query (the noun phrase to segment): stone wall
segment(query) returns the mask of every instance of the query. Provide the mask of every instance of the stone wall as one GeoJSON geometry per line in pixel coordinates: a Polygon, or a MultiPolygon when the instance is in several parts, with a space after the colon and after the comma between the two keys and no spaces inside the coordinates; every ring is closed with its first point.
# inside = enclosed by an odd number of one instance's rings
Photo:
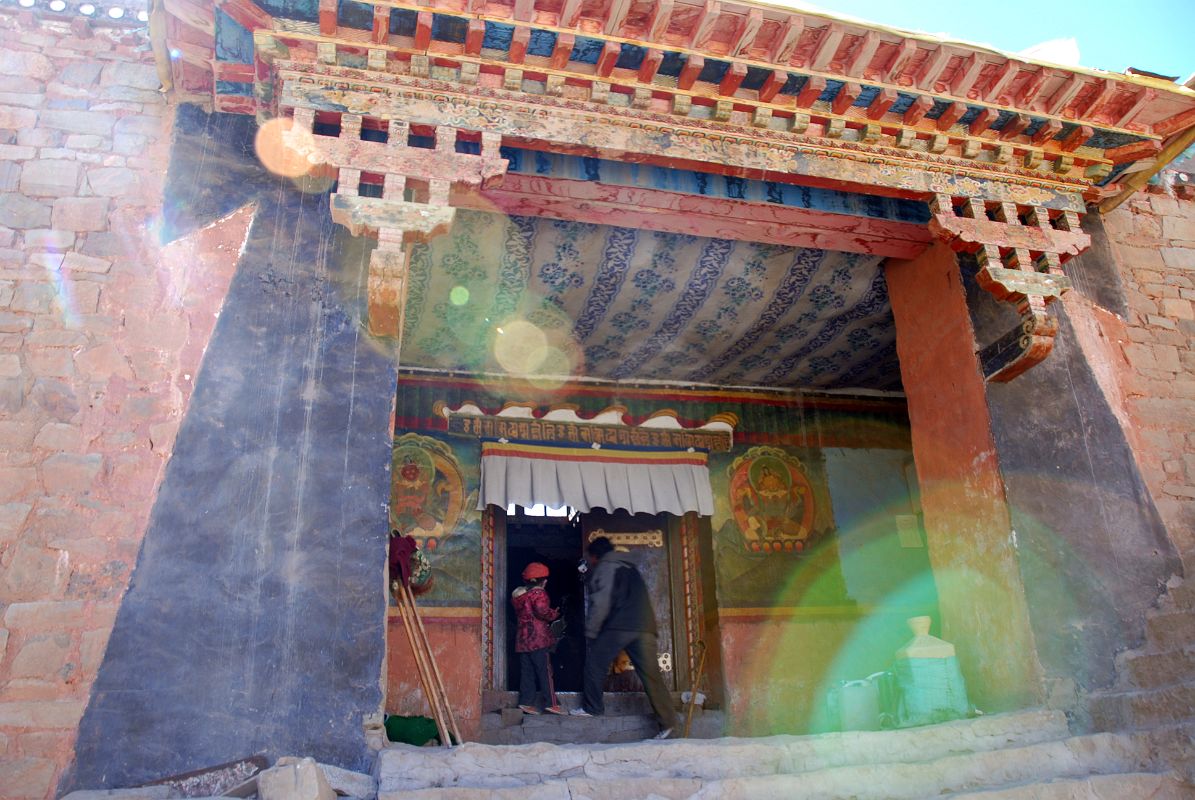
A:
{"type": "Polygon", "coordinates": [[[1129,312],[1121,327],[1109,320],[1101,327],[1106,338],[1116,344],[1109,359],[1115,378],[1104,383],[1109,393],[1119,399],[1143,475],[1171,537],[1180,553],[1190,554],[1195,547],[1195,201],[1178,199],[1167,193],[1142,193],[1103,218],[1125,289],[1129,312]]]}
{"type": "Polygon", "coordinates": [[[187,241],[161,249],[151,235],[159,209],[172,113],[161,93],[142,29],[78,28],[0,13],[0,327],[0,785],[6,798],[49,798],[70,757],[79,721],[138,552],[154,495],[248,220],[228,220],[229,227],[204,231],[204,257],[187,241]]]}

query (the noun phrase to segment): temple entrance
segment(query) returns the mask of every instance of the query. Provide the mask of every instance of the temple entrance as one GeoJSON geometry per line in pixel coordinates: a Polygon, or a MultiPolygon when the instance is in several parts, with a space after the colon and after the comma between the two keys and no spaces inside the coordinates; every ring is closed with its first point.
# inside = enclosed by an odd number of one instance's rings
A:
{"type": "MultiPolygon", "coordinates": [[[[517,691],[520,677],[519,660],[515,651],[516,624],[509,600],[511,591],[522,583],[521,572],[529,562],[540,561],[551,569],[547,589],[553,606],[562,610],[566,623],[566,632],[551,656],[552,676],[556,692],[579,692],[586,653],[584,630],[585,600],[583,579],[577,568],[587,543],[600,535],[609,537],[617,549],[629,552],[647,584],[657,620],[659,663],[665,684],[669,690],[677,689],[677,668],[687,647],[683,636],[677,636],[675,627],[673,572],[680,568],[679,553],[673,553],[669,531],[676,528],[679,519],[669,514],[636,514],[596,510],[583,514],[567,509],[548,509],[541,505],[528,508],[514,506],[507,509],[505,524],[505,584],[497,596],[503,600],[503,610],[497,617],[502,630],[496,637],[503,645],[505,675],[498,678],[507,691],[517,691]]],[[[644,687],[627,661],[619,658],[607,679],[606,692],[642,692],[644,687]]]]}

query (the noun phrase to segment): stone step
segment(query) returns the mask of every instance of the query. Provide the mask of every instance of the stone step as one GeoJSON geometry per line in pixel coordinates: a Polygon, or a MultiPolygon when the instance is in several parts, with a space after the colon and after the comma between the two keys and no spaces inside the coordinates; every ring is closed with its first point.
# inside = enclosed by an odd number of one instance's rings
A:
{"type": "MultiPolygon", "coordinates": [[[[609,716],[634,715],[648,715],[652,713],[649,701],[644,692],[632,692],[616,693],[608,692],[603,694],[604,713],[609,716]]],[[[483,694],[482,712],[487,713],[516,708],[518,704],[518,692],[487,690],[483,694]]],[[[581,694],[576,692],[557,692],[558,704],[568,709],[581,707],[581,694]]],[[[680,693],[673,693],[674,706],[679,708],[680,693]]]]}
{"type": "Polygon", "coordinates": [[[1163,652],[1186,648],[1195,642],[1195,610],[1181,610],[1151,615],[1146,620],[1148,641],[1156,651],[1163,652]]]}
{"type": "MultiPolygon", "coordinates": [[[[651,739],[660,731],[653,715],[625,715],[588,718],[549,715],[531,716],[509,709],[500,713],[483,714],[476,742],[494,745],[511,745],[544,742],[559,744],[579,744],[626,743],[651,739]]],[[[720,711],[696,711],[690,730],[690,739],[712,739],[721,736],[725,729],[724,713],[720,711]]]]}
{"type": "Polygon", "coordinates": [[[417,772],[418,763],[405,762],[406,774],[397,773],[382,757],[378,800],[499,800],[506,798],[525,800],[635,800],[639,798],[695,798],[727,800],[832,800],[921,800],[929,797],[1069,779],[1080,780],[1094,775],[1148,772],[1152,766],[1148,747],[1130,735],[1098,734],[1008,748],[951,755],[899,764],[893,754],[873,741],[866,751],[842,747],[845,760],[867,756],[874,761],[802,770],[800,763],[786,759],[783,774],[760,774],[762,766],[779,767],[779,757],[769,765],[755,764],[751,745],[732,739],[715,741],[718,755],[693,753],[682,763],[665,757],[669,750],[693,749],[692,742],[661,742],[644,745],[587,749],[559,747],[564,759],[536,744],[537,762],[522,765],[528,772],[506,774],[501,784],[480,774],[502,759],[496,753],[481,759],[476,752],[463,754],[459,766],[471,763],[475,778],[486,785],[461,785],[466,774],[455,774],[444,784],[402,787],[397,784],[426,781],[429,774],[417,772]],[[651,771],[651,775],[625,775],[612,767],[625,761],[608,759],[610,750],[639,749],[636,769],[651,771]],[[661,763],[669,763],[672,774],[662,774],[661,763]],[[647,753],[656,749],[655,760],[647,753]]]}
{"type": "Polygon", "coordinates": [[[943,800],[1134,800],[1147,798],[1151,800],[1190,800],[1195,797],[1195,788],[1171,774],[1146,772],[1111,775],[1098,775],[1084,778],[1057,780],[1044,783],[1035,783],[1008,788],[951,794],[943,800]]]}
{"type": "Polygon", "coordinates": [[[1195,716],[1195,682],[1154,689],[1125,690],[1096,693],[1089,697],[1092,724],[1095,730],[1105,731],[1146,729],[1182,721],[1195,716]]]}
{"type": "Polygon", "coordinates": [[[508,748],[469,743],[450,750],[391,745],[379,753],[377,771],[382,792],[449,786],[508,787],[582,774],[596,778],[692,778],[708,780],[802,772],[874,763],[913,762],[1062,740],[1069,735],[1065,716],[1058,711],[1037,710],[988,716],[932,726],[884,732],[855,732],[802,736],[655,741],[618,745],[557,745],[542,743],[508,748]]]}
{"type": "Polygon", "coordinates": [[[1126,655],[1123,662],[1129,679],[1134,687],[1142,689],[1150,689],[1170,686],[1195,681],[1195,650],[1175,650],[1162,653],[1132,653],[1126,655]]]}

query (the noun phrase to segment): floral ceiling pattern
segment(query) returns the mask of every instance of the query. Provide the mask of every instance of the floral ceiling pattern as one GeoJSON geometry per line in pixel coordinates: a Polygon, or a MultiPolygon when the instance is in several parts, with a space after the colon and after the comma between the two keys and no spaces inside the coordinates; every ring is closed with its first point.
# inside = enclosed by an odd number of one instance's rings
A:
{"type": "Polygon", "coordinates": [[[644,230],[459,210],[451,234],[413,249],[402,351],[403,366],[455,370],[587,375],[599,378],[821,389],[840,388],[899,389],[893,321],[879,257],[655,232],[644,230]],[[516,330],[535,333],[512,346],[509,341],[516,330]]]}

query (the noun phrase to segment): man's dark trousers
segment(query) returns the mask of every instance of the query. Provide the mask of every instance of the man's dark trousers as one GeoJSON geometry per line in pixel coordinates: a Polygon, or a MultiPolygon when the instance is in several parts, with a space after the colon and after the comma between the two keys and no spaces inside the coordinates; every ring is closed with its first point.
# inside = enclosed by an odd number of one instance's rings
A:
{"type": "Polygon", "coordinates": [[[590,714],[600,715],[604,712],[603,685],[610,666],[619,652],[625,649],[643,685],[656,718],[663,729],[675,728],[676,718],[671,696],[665,686],[659,671],[657,659],[657,637],[653,634],[637,631],[607,630],[602,631],[597,638],[589,641],[583,679],[583,706],[590,714]]]}
{"type": "Polygon", "coordinates": [[[540,710],[554,704],[550,689],[548,648],[519,653],[520,665],[520,687],[518,701],[519,705],[531,706],[540,710]]]}

